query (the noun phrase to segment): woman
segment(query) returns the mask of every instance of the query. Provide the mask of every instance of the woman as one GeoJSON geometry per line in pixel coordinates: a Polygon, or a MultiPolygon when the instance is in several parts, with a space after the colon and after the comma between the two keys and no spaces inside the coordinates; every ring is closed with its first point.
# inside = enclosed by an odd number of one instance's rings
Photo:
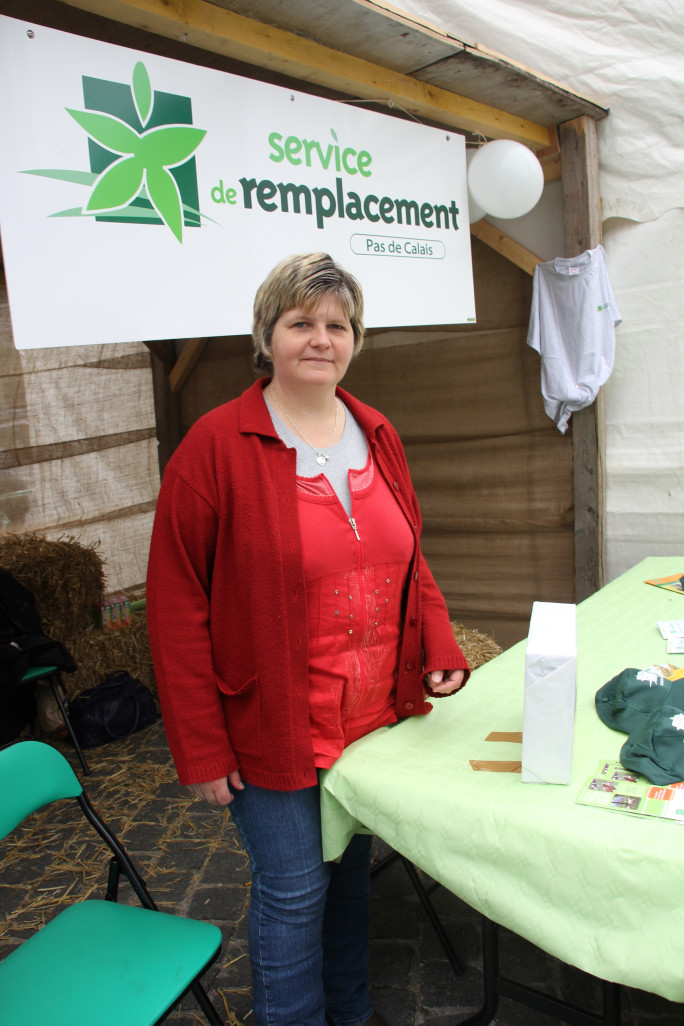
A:
{"type": "Polygon", "coordinates": [[[235,400],[208,413],[193,426],[167,466],[159,498],[150,553],[147,600],[149,631],[166,731],[181,783],[214,806],[229,806],[252,864],[249,934],[256,1026],[383,1026],[384,1020],[372,1010],[367,983],[371,837],[357,835],[338,864],[322,862],[318,773],[333,763],[347,745],[378,727],[431,709],[424,696],[451,694],[464,684],[470,670],[453,636],[446,607],[419,549],[420,515],[399,436],[383,416],[337,387],[363,340],[363,301],[359,283],[324,253],[291,257],[277,266],[258,290],[254,307],[255,367],[270,372],[235,400]]]}

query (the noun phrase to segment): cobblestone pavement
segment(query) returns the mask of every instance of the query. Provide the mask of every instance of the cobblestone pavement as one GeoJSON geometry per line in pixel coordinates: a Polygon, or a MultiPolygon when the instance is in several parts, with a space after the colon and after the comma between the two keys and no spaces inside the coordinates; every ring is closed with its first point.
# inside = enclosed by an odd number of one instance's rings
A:
{"type": "MultiPolygon", "coordinates": [[[[224,944],[219,959],[205,976],[213,1000],[228,1026],[251,1026],[246,916],[249,898],[249,866],[230,817],[190,798],[177,784],[161,722],[130,739],[88,752],[93,775],[83,779],[90,798],[134,856],[160,908],[215,922],[223,930],[224,944]]],[[[478,1010],[482,1001],[481,947],[479,916],[455,896],[438,887],[431,896],[464,968],[461,976],[455,976],[399,859],[373,878],[371,973],[373,997],[377,1010],[394,1026],[454,1026],[478,1010]]],[[[0,845],[0,958],[44,921],[36,906],[46,906],[45,920],[74,896],[103,895],[104,883],[98,838],[93,839],[69,803],[62,803],[58,812],[42,810],[0,845]],[[76,856],[86,869],[77,870],[76,856]]],[[[593,1012],[600,1008],[601,992],[598,981],[558,961],[506,931],[501,931],[501,973],[593,1012]]],[[[684,1026],[684,1007],[643,992],[622,988],[622,1026],[684,1026]]],[[[498,1026],[554,1026],[558,1020],[503,998],[494,1022],[498,1026]]],[[[169,1025],[192,1026],[204,1021],[190,997],[167,1017],[169,1025]]],[[[377,840],[374,853],[379,860],[390,851],[377,840]]],[[[78,772],[72,749],[61,746],[78,772]]]]}

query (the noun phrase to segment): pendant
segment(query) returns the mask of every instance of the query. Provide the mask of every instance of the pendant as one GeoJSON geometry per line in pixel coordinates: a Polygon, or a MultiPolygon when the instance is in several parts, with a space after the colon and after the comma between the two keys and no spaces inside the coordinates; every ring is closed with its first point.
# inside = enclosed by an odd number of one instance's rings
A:
{"type": "Polygon", "coordinates": [[[319,453],[316,458],[316,461],[320,466],[324,466],[330,457],[322,453],[319,453]]]}

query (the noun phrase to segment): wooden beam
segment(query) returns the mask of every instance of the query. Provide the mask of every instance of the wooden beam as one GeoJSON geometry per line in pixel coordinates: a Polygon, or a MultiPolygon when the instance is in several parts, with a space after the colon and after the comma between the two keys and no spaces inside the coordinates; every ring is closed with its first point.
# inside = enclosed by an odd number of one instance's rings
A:
{"type": "Polygon", "coordinates": [[[482,219],[470,226],[471,234],[530,275],[533,275],[535,267],[543,260],[486,220],[482,219]]]}
{"type": "Polygon", "coordinates": [[[156,430],[158,446],[158,459],[160,476],[163,476],[166,465],[182,439],[182,434],[180,410],[180,394],[172,393],[169,386],[169,369],[153,349],[151,363],[156,430]]]}
{"type": "MultiPolygon", "coordinates": [[[[572,415],[572,432],[574,449],[575,515],[575,566],[576,602],[593,594],[604,582],[605,555],[604,548],[605,490],[603,411],[603,397],[600,393],[595,403],[572,415]]],[[[583,116],[562,124],[559,128],[564,202],[564,221],[566,256],[576,256],[602,242],[601,208],[596,123],[589,117],[583,116]]]]}
{"type": "Polygon", "coordinates": [[[525,144],[536,151],[546,149],[553,144],[551,129],[528,120],[353,56],[225,9],[204,0],[60,0],[64,3],[101,16],[264,68],[358,98],[384,102],[389,100],[416,117],[431,120],[464,131],[481,134],[489,138],[509,138],[525,144]]]}
{"type": "Polygon", "coordinates": [[[536,155],[540,162],[544,173],[544,184],[561,179],[561,170],[560,147],[557,128],[550,128],[551,143],[548,148],[537,151],[536,155]]]}
{"type": "Polygon", "coordinates": [[[172,368],[176,360],[175,349],[173,340],[165,340],[161,341],[144,341],[143,343],[168,369],[172,368]]]}
{"type": "Polygon", "coordinates": [[[561,164],[563,183],[565,243],[567,257],[576,256],[588,249],[600,244],[602,237],[602,217],[599,178],[599,161],[596,123],[589,117],[583,116],[567,122],[560,126],[561,164]]]}
{"type": "Polygon", "coordinates": [[[202,338],[196,338],[187,341],[169,374],[169,386],[172,393],[180,392],[188,379],[206,346],[207,340],[202,338]]]}
{"type": "Polygon", "coordinates": [[[543,170],[545,184],[560,180],[562,176],[561,171],[561,167],[560,152],[550,153],[547,150],[547,154],[542,158],[538,152],[537,156],[540,158],[540,162],[543,170]]]}

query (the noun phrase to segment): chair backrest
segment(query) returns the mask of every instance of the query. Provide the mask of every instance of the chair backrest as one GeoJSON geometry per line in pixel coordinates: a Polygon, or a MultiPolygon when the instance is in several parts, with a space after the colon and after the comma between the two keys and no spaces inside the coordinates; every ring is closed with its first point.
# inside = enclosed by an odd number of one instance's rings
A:
{"type": "Polygon", "coordinates": [[[76,797],[82,793],[82,786],[65,757],[54,747],[40,742],[26,741],[16,743],[0,751],[0,838],[4,837],[27,816],[41,807],[61,798],[76,797]]]}

